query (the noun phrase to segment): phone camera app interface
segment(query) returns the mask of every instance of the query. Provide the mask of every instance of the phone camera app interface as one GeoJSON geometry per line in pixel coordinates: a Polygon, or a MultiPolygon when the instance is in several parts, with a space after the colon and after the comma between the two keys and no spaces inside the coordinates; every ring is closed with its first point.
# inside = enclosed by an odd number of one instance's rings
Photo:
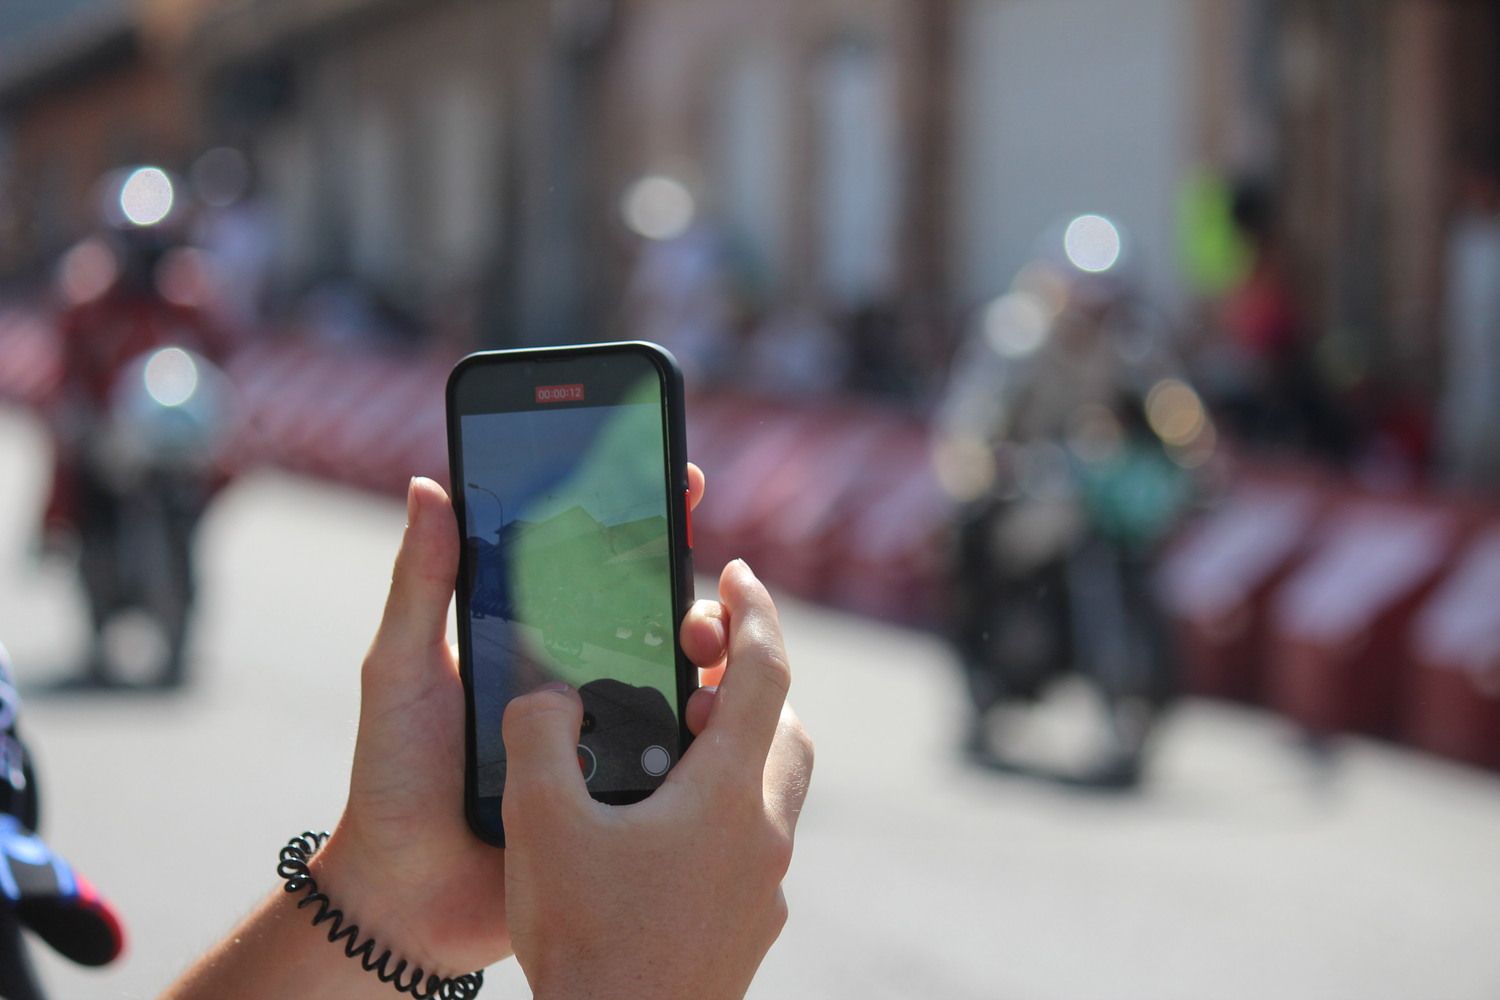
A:
{"type": "Polygon", "coordinates": [[[468,621],[475,703],[478,796],[501,796],[506,771],[500,720],[509,699],[559,679],[579,690],[586,710],[579,740],[579,765],[592,793],[648,791],[660,784],[678,752],[677,680],[662,399],[659,379],[654,374],[621,388],[539,384],[513,411],[463,415],[462,428],[469,604],[468,621]]]}

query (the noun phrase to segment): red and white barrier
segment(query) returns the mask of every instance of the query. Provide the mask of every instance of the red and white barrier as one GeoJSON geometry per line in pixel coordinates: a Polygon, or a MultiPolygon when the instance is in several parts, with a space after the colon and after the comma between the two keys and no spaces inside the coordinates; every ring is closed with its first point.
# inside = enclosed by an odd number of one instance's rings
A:
{"type": "Polygon", "coordinates": [[[1243,476],[1218,508],[1189,527],[1165,555],[1159,574],[1164,611],[1172,622],[1188,691],[1254,702],[1263,697],[1270,597],[1310,552],[1317,524],[1328,506],[1326,492],[1314,478],[1296,473],[1263,475],[1252,472],[1243,476]]]}
{"type": "Polygon", "coordinates": [[[1411,631],[1409,684],[1401,719],[1401,735],[1416,746],[1468,763],[1500,769],[1500,525],[1491,525],[1467,547],[1456,568],[1417,615],[1411,631]]]}
{"type": "MultiPolygon", "coordinates": [[[[1393,736],[1457,759],[1500,769],[1500,519],[1436,497],[1374,498],[1307,472],[1242,467],[1225,503],[1188,528],[1167,551],[1161,572],[1162,594],[1180,639],[1191,691],[1261,701],[1315,732],[1355,730],[1393,736]]],[[[708,497],[694,518],[697,563],[704,572],[742,555],[773,583],[808,597],[884,618],[930,627],[946,619],[945,540],[953,505],[931,471],[926,425],[867,403],[792,404],[716,393],[690,399],[689,454],[710,476],[708,497]]],[[[234,450],[238,467],[264,462],[399,496],[411,474],[447,479],[443,389],[450,358],[399,359],[281,343],[246,346],[226,363],[244,417],[234,450]]],[[[40,406],[56,388],[61,369],[51,330],[37,316],[13,310],[0,314],[0,399],[40,406]]]]}
{"type": "Polygon", "coordinates": [[[1459,541],[1462,527],[1457,513],[1424,504],[1353,497],[1338,503],[1319,533],[1320,538],[1306,564],[1278,589],[1271,603],[1269,655],[1266,662],[1269,704],[1313,732],[1359,731],[1383,735],[1394,735],[1405,690],[1403,643],[1412,617],[1439,581],[1459,541]]]}

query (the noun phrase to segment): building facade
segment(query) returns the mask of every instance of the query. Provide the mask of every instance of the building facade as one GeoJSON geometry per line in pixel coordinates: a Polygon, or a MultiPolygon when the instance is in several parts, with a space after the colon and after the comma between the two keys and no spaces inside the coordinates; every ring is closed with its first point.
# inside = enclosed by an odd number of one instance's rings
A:
{"type": "Polygon", "coordinates": [[[193,147],[193,106],[179,76],[146,51],[133,9],[124,2],[19,0],[13,5],[0,5],[0,275],[37,274],[68,244],[99,223],[97,183],[109,169],[147,158],[178,167],[193,147]]]}
{"type": "Polygon", "coordinates": [[[626,224],[623,200],[642,177],[670,177],[692,194],[694,211],[736,247],[753,309],[812,308],[839,325],[877,309],[900,329],[897,362],[936,373],[971,314],[1005,289],[1052,226],[1091,211],[1124,223],[1133,276],[1171,312],[1190,295],[1179,279],[1177,197],[1193,170],[1262,177],[1277,190],[1300,289],[1318,331],[1338,331],[1369,358],[1430,361],[1437,347],[1446,237],[1459,149],[1496,146],[1500,28],[1494,4],[1390,0],[801,0],[200,0],[67,0],[111,25],[107,39],[0,75],[0,154],[7,176],[3,267],[12,271],[53,254],[83,227],[86,183],[110,166],[145,156],[181,166],[194,151],[221,142],[248,148],[276,226],[278,284],[290,295],[327,280],[374,288],[428,325],[475,328],[477,343],[514,344],[615,335],[643,239],[626,224]]]}
{"type": "Polygon", "coordinates": [[[1314,336],[1329,345],[1334,378],[1351,384],[1372,377],[1430,394],[1440,365],[1447,244],[1463,170],[1476,161],[1500,162],[1500,7],[1490,3],[1428,3],[1421,0],[1226,0],[1200,40],[1206,66],[1217,66],[1214,99],[1199,115],[1197,143],[1209,161],[1231,169],[1248,169],[1270,181],[1280,197],[1281,220],[1314,336]]]}

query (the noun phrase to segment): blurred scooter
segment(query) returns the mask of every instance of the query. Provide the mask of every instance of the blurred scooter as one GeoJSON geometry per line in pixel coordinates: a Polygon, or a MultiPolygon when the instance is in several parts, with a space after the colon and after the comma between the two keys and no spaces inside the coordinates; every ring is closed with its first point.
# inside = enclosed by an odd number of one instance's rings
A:
{"type": "Polygon", "coordinates": [[[1065,677],[1080,677],[1095,697],[1103,715],[1092,758],[1079,769],[1047,771],[1050,777],[1091,785],[1128,788],[1140,779],[1151,733],[1175,691],[1172,653],[1150,580],[1154,551],[1185,510],[1192,496],[1192,474],[1214,444],[1212,428],[1197,394],[1181,379],[1159,323],[1144,307],[1120,267],[1126,238],[1111,221],[1084,215],[1044,243],[1044,250],[1018,277],[1011,291],[992,304],[958,358],[939,416],[933,459],[941,482],[962,504],[952,532],[953,642],[964,667],[972,713],[965,749],[976,760],[1000,768],[1036,770],[998,752],[992,726],[999,707],[1040,703],[1065,677]]]}

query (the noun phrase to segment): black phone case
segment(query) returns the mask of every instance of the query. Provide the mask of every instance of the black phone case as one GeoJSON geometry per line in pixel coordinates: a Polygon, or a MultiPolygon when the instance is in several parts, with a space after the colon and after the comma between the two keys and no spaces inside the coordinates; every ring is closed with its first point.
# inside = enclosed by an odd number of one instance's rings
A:
{"type": "MultiPolygon", "coordinates": [[[[684,384],[680,367],[667,349],[645,342],[620,342],[589,345],[479,352],[460,359],[449,376],[445,392],[450,484],[465,482],[459,444],[459,417],[455,389],[461,378],[474,377],[488,367],[498,371],[515,362],[561,361],[612,354],[634,354],[646,356],[661,375],[666,412],[666,462],[681,503],[674,503],[669,495],[667,504],[672,568],[672,593],[679,706],[684,706],[698,684],[697,667],[683,654],[678,637],[681,623],[694,599],[694,574],[688,530],[688,490],[684,384]]],[[[450,489],[460,543],[460,565],[456,584],[460,669],[466,699],[465,812],[470,828],[480,839],[502,848],[505,842],[502,824],[498,838],[491,836],[478,817],[476,715],[469,631],[461,626],[470,602],[468,547],[463,542],[467,522],[465,489],[450,489]]],[[[680,748],[684,753],[692,740],[681,711],[678,719],[680,748]]]]}

